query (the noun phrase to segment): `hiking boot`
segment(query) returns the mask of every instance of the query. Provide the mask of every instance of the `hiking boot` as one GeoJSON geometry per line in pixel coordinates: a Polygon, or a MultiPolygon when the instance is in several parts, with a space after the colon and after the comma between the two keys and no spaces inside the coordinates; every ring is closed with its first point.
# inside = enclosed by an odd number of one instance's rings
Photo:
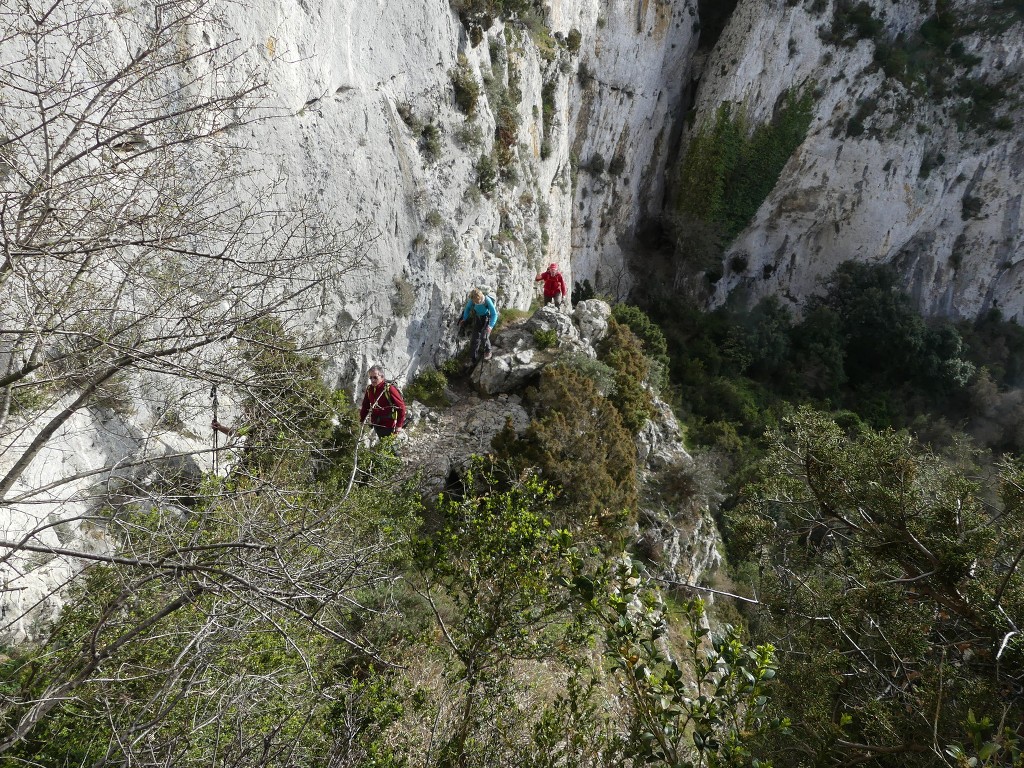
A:
{"type": "Polygon", "coordinates": [[[492,354],[491,350],[487,350],[484,354],[483,359],[486,360],[490,360],[492,356],[492,354]]]}

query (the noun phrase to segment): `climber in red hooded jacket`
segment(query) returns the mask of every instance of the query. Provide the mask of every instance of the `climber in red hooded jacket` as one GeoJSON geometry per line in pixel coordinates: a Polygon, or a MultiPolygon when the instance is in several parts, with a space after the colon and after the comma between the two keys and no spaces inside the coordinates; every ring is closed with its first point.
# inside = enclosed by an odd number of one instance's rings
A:
{"type": "Polygon", "coordinates": [[[560,271],[557,263],[551,263],[546,271],[541,273],[535,278],[535,282],[543,281],[544,304],[546,305],[554,301],[556,305],[560,305],[568,294],[568,292],[565,281],[560,271]]]}

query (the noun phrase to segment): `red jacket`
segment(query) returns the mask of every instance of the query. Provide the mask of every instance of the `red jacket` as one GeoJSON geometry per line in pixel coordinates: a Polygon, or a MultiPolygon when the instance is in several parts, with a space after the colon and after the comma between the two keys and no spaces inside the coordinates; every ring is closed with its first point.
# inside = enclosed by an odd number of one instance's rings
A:
{"type": "Polygon", "coordinates": [[[365,420],[368,413],[370,414],[370,425],[394,429],[401,428],[404,424],[406,416],[406,407],[400,391],[392,384],[388,382],[381,382],[377,384],[371,384],[367,386],[360,410],[360,421],[365,420]]]}
{"type": "Polygon", "coordinates": [[[546,270],[535,278],[535,282],[543,280],[544,284],[543,289],[543,293],[545,297],[554,297],[559,295],[566,296],[568,292],[564,279],[560,271],[553,274],[546,270]]]}

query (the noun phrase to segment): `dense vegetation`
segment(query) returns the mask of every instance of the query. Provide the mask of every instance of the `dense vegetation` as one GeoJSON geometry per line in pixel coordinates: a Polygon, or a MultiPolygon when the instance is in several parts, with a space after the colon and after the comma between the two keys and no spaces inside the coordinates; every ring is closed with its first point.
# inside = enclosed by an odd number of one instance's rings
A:
{"type": "Polygon", "coordinates": [[[722,256],[726,245],[747,225],[775,185],[786,162],[805,137],[812,117],[813,89],[787,92],[773,120],[754,125],[748,120],[744,109],[727,103],[720,106],[712,120],[698,129],[690,141],[675,182],[675,203],[668,225],[673,241],[673,261],[660,282],[669,289],[677,286],[680,274],[705,275],[713,284],[723,273],[722,256]]]}
{"type": "Polygon", "coordinates": [[[766,751],[781,765],[836,765],[852,759],[865,764],[934,765],[942,758],[955,765],[1020,765],[1023,711],[1024,649],[1018,627],[1024,608],[1024,579],[1017,569],[1024,549],[1024,507],[1021,503],[1022,469],[1015,461],[1004,462],[986,483],[969,453],[941,455],[922,448],[905,432],[842,427],[823,413],[802,408],[768,436],[768,454],[757,470],[758,482],[743,489],[743,502],[729,514],[733,556],[752,565],[749,578],[759,603],[750,614],[753,637],[772,638],[779,645],[780,673],[772,706],[794,723],[786,738],[772,738],[766,751]]]}
{"type": "MultiPolygon", "coordinates": [[[[530,765],[745,765],[753,738],[786,726],[768,707],[767,689],[776,672],[772,645],[748,646],[739,628],[708,629],[700,600],[673,601],[654,586],[642,564],[622,551],[637,505],[635,430],[652,403],[639,378],[650,373],[645,348],[664,349],[660,332],[636,309],[622,309],[598,361],[579,355],[546,370],[528,397],[534,420],[521,438],[509,430],[496,443],[496,455],[476,460],[445,495],[424,501],[416,487],[390,481],[396,463],[389,440],[370,451],[358,446],[359,426],[345,393],[326,390],[318,361],[300,352],[279,323],[266,319],[246,329],[239,352],[252,375],[244,406],[245,440],[228,475],[162,488],[158,495],[107,511],[120,550],[97,559],[67,592],[68,603],[41,643],[5,647],[0,666],[5,758],[27,765],[434,766],[530,765]]],[[[406,393],[436,396],[443,375],[423,375],[406,393]]]]}
{"type": "MultiPolygon", "coordinates": [[[[166,211],[190,246],[206,204],[182,217],[182,196],[141,200],[159,249],[135,253],[104,229],[84,233],[80,220],[126,221],[134,186],[95,192],[120,173],[185,188],[166,159],[137,170],[36,179],[31,141],[18,155],[22,200],[3,209],[31,217],[33,237],[7,261],[7,313],[25,325],[9,346],[2,421],[19,429],[60,401],[63,410],[23,453],[3,483],[3,501],[15,506],[51,489],[16,486],[38,450],[73,414],[125,404],[129,370],[158,363],[205,392],[212,382],[234,389],[243,408],[229,472],[117,472],[111,467],[94,525],[107,532],[65,591],[65,610],[48,618],[42,641],[0,648],[0,754],[5,764],[62,768],[74,766],[538,766],[999,765],[1020,767],[1024,693],[1024,467],[1010,454],[1024,447],[1024,331],[992,314],[974,323],[927,322],[884,268],[845,264],[798,318],[776,299],[704,314],[679,300],[675,272],[639,298],[648,310],[618,304],[595,359],[570,355],[544,370],[523,397],[532,421],[521,435],[508,428],[436,498],[423,498],[415,480],[399,483],[393,442],[367,448],[348,393],[326,389],[319,361],[302,352],[273,301],[240,318],[220,317],[233,291],[278,297],[271,274],[245,284],[184,267],[166,211]],[[694,448],[723,457],[729,493],[715,510],[726,534],[732,590],[747,593],[742,611],[723,599],[709,621],[703,601],[657,585],[637,547],[639,497],[636,438],[654,411],[653,388],[672,394],[694,448]],[[152,293],[148,318],[106,301],[109,276],[127,295],[152,293]],[[181,315],[171,345],[162,319],[181,315]],[[109,251],[108,271],[83,254],[109,251]]],[[[696,135],[681,171],[673,258],[712,280],[723,271],[722,246],[749,222],[808,128],[812,94],[790,92],[769,125],[749,126],[741,109],[724,108],[696,135]]],[[[839,2],[823,33],[839,46],[874,38],[877,64],[893,82],[940,99],[946,75],[974,66],[955,40],[964,28],[940,11],[906,41],[886,41],[867,3],[839,2]]],[[[496,116],[496,150],[476,163],[481,193],[514,182],[520,74],[495,39],[493,72],[479,83],[464,58],[449,73],[457,106],[472,119],[484,91],[496,116]]],[[[38,102],[40,135],[73,121],[57,157],[80,136],[93,135],[83,156],[146,151],[127,126],[180,121],[74,94],[38,102]]],[[[158,45],[101,86],[164,83],[163,65],[138,71],[155,52],[175,63],[193,8],[164,3],[158,45]]],[[[53,14],[54,7],[34,20],[32,49],[46,62],[69,46],[38,42],[70,25],[86,61],[56,68],[101,78],[85,13],[53,14]]],[[[455,0],[472,45],[501,17],[543,36],[532,0],[455,0]]],[[[957,83],[968,124],[993,119],[998,92],[966,76],[957,83]]],[[[441,129],[400,108],[426,159],[439,160],[441,129]]],[[[444,408],[448,380],[439,372],[424,372],[406,393],[444,408]]],[[[3,546],[36,568],[62,550],[29,537],[3,546]]],[[[735,4],[701,2],[708,46],[735,4]]],[[[687,475],[664,482],[664,493],[712,499],[687,475]]],[[[398,282],[392,309],[403,317],[415,304],[411,284],[398,282]]],[[[231,253],[262,252],[221,222],[231,253]]],[[[846,128],[853,136],[871,130],[868,104],[846,128]]],[[[199,145],[203,136],[169,134],[164,147],[199,145]]],[[[327,270],[295,295],[330,284],[337,271],[327,270]]],[[[993,3],[1004,17],[1019,13],[1020,2],[993,3]]],[[[556,90],[545,85],[543,108],[547,124],[556,90]]],[[[168,412],[163,430],[181,429],[183,417],[168,412]]],[[[540,331],[534,342],[553,349],[558,337],[540,331]]],[[[63,530],[48,519],[32,534],[63,530]]],[[[308,254],[311,266],[339,248],[308,254]]],[[[464,144],[480,143],[468,122],[464,144]]]]}
{"type": "Polygon", "coordinates": [[[1024,579],[1019,569],[1024,545],[1020,503],[1021,469],[1009,453],[1021,451],[1020,367],[1024,359],[1024,330],[992,313],[974,322],[925,321],[914,309],[889,268],[851,263],[842,265],[797,319],[774,297],[746,309],[731,306],[706,315],[677,302],[654,304],[651,314],[661,322],[672,365],[678,405],[692,442],[729,459],[731,491],[720,510],[734,576],[758,601],[746,614],[753,639],[776,645],[781,665],[771,710],[794,723],[786,735],[759,744],[780,765],[834,765],[850,759],[871,765],[934,765],[939,758],[952,765],[1019,765],[1024,709],[1024,649],[1020,633],[1024,579]]]}
{"type": "Polygon", "coordinates": [[[727,451],[750,450],[765,427],[775,425],[789,403],[809,403],[832,411],[848,410],[873,427],[915,427],[925,441],[949,442],[952,424],[956,424],[994,450],[1020,450],[1020,415],[1014,388],[1020,385],[1024,332],[1016,324],[1002,322],[996,310],[975,322],[924,321],[898,287],[892,270],[849,262],[840,267],[827,283],[823,294],[810,301],[802,317],[796,318],[776,297],[765,299],[749,310],[726,307],[706,315],[680,302],[658,301],[649,308],[665,332],[674,380],[693,438],[727,451]]]}

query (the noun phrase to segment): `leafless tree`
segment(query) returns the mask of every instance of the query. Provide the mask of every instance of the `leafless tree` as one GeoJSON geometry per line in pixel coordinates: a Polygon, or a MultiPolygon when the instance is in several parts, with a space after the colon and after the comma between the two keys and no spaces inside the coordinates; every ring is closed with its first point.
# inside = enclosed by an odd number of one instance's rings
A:
{"type": "Polygon", "coordinates": [[[366,227],[341,228],[311,201],[288,205],[280,182],[246,159],[251,124],[276,117],[266,106],[264,79],[208,0],[174,0],[136,4],[90,0],[13,0],[0,7],[0,566],[3,577],[1,635],[6,636],[52,592],[63,588],[83,621],[72,638],[65,619],[37,652],[45,673],[19,695],[0,698],[5,730],[0,735],[0,753],[13,749],[89,685],[94,717],[106,719],[107,743],[89,747],[93,764],[165,764],[189,753],[199,734],[225,728],[207,742],[217,764],[257,765],[280,759],[287,740],[273,734],[303,730],[294,711],[270,724],[262,742],[247,742],[242,721],[260,705],[253,692],[311,686],[316,674],[296,677],[268,667],[248,675],[261,636],[282,638],[312,671],[308,641],[288,640],[296,623],[310,636],[374,659],[378,655],[335,622],[335,605],[356,611],[356,597],[388,577],[379,565],[393,543],[355,520],[354,498],[304,497],[295,491],[310,471],[278,466],[236,482],[189,490],[202,498],[202,517],[182,502],[180,484],[161,470],[182,467],[203,450],[180,434],[215,383],[250,401],[270,424],[280,404],[266,394],[295,375],[287,366],[253,366],[253,349],[286,355],[302,351],[259,329],[293,327],[339,288],[341,277],[361,268],[369,239],[366,227]],[[116,685],[133,677],[150,698],[146,723],[116,685]],[[171,710],[192,706],[191,733],[166,736],[171,710]],[[234,675],[223,675],[224,643],[249,640],[234,675]],[[93,544],[65,543],[67,526],[96,531],[93,544]],[[25,588],[49,568],[45,594],[25,588]],[[134,648],[162,649],[145,662],[134,648]],[[346,503],[347,523],[335,518],[346,503]]]}

